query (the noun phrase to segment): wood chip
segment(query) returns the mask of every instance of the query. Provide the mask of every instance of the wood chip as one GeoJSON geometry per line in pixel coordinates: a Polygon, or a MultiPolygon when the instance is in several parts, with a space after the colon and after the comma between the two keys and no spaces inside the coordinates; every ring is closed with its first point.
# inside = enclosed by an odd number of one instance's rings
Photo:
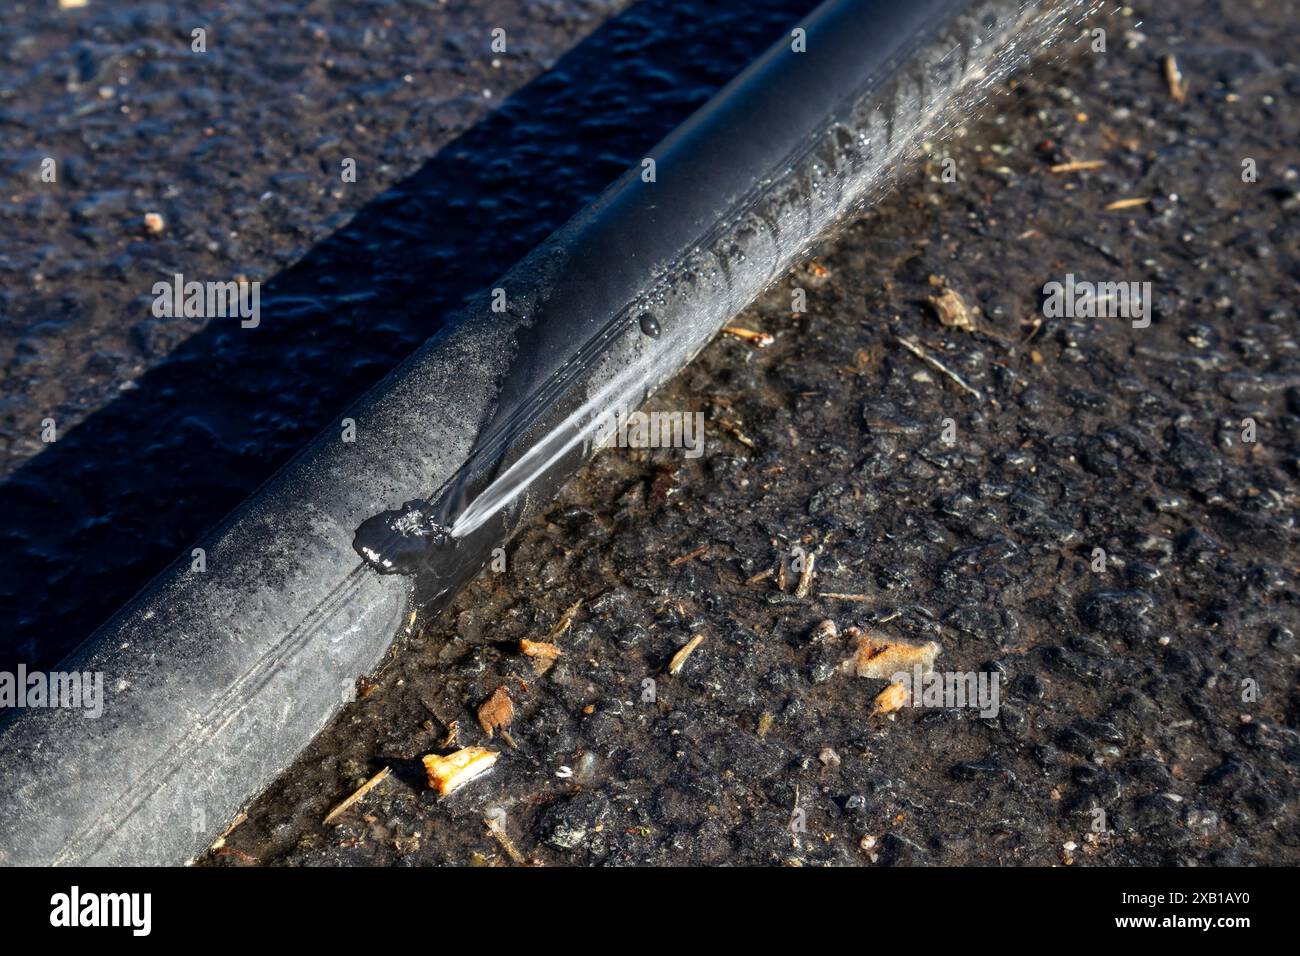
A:
{"type": "Polygon", "coordinates": [[[795,596],[800,599],[807,598],[815,573],[816,552],[808,552],[803,559],[803,567],[795,591],[795,596]]]}
{"type": "Polygon", "coordinates": [[[871,711],[872,716],[884,715],[896,711],[905,706],[908,700],[908,693],[905,685],[901,682],[895,682],[890,684],[879,693],[874,699],[871,711]]]}
{"type": "Polygon", "coordinates": [[[1063,163],[1053,165],[1049,169],[1050,173],[1059,174],[1093,170],[1102,168],[1107,165],[1106,160],[1083,160],[1063,163]]]}
{"type": "Polygon", "coordinates": [[[327,825],[363,798],[380,783],[387,779],[390,774],[390,768],[385,766],[348,797],[334,808],[323,820],[323,825],[327,825]]]}
{"type": "Polygon", "coordinates": [[[547,642],[538,642],[520,639],[520,652],[528,657],[554,660],[564,653],[557,645],[547,642]]]}
{"type": "Polygon", "coordinates": [[[1163,62],[1164,75],[1168,85],[1170,94],[1173,100],[1178,103],[1185,102],[1187,94],[1187,85],[1173,54],[1165,55],[1163,62]]]}
{"type": "Polygon", "coordinates": [[[1114,211],[1128,209],[1142,206],[1150,203],[1150,198],[1139,198],[1135,197],[1118,200],[1110,203],[1104,207],[1105,211],[1114,211]]]}
{"type": "Polygon", "coordinates": [[[513,748],[515,745],[509,734],[509,727],[513,719],[514,713],[513,703],[504,685],[498,687],[477,712],[479,724],[491,739],[499,729],[503,740],[513,748]]]}
{"type": "Polygon", "coordinates": [[[920,645],[883,637],[863,631],[856,634],[856,645],[854,655],[842,663],[841,670],[854,676],[881,679],[891,679],[895,673],[912,671],[914,667],[920,666],[923,672],[930,672],[941,649],[937,642],[926,642],[920,645]]]}
{"type": "Polygon", "coordinates": [[[688,553],[673,559],[668,562],[668,567],[677,567],[706,553],[708,549],[708,544],[699,547],[688,553]]]}
{"type": "Polygon", "coordinates": [[[723,327],[723,332],[748,342],[758,348],[766,348],[774,343],[774,337],[770,334],[741,327],[723,327]]]}
{"type": "Polygon", "coordinates": [[[671,676],[676,676],[681,670],[688,658],[705,639],[705,635],[697,634],[686,644],[675,653],[670,662],[668,672],[671,676]]]}
{"type": "Polygon", "coordinates": [[[557,645],[547,642],[538,642],[521,639],[519,646],[520,652],[534,661],[534,672],[539,676],[543,674],[553,666],[555,662],[563,653],[557,645]]]}
{"type": "Polygon", "coordinates": [[[935,311],[940,322],[944,327],[956,329],[963,331],[972,332],[976,330],[976,326],[965,303],[959,295],[951,289],[945,288],[940,294],[928,296],[927,301],[935,311]]]}
{"type": "Polygon", "coordinates": [[[578,610],[579,610],[583,602],[579,601],[568,608],[563,614],[558,622],[549,633],[546,639],[548,642],[552,642],[557,638],[567,632],[571,626],[578,610]]]}
{"type": "Polygon", "coordinates": [[[743,445],[752,450],[756,448],[756,443],[741,431],[738,424],[720,419],[719,424],[734,438],[743,445]]]}
{"type": "Polygon", "coordinates": [[[472,745],[445,756],[431,754],[421,758],[426,770],[429,789],[435,790],[442,798],[449,795],[490,770],[499,757],[499,752],[472,745]]]}

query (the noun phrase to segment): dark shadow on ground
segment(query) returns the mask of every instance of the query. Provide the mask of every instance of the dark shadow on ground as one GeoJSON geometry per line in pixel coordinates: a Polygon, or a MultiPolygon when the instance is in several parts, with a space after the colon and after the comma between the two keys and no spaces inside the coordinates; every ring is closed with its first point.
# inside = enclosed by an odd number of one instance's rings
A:
{"type": "Polygon", "coordinates": [[[235,319],[215,320],[109,405],[85,420],[0,486],[0,619],[10,623],[0,643],[0,666],[50,667],[272,474],[291,454],[440,327],[444,317],[501,273],[580,208],[772,42],[791,21],[816,5],[810,0],[763,0],[736,8],[647,0],[606,24],[405,181],[362,208],[348,225],[262,287],[260,326],[244,330],[235,319]]]}

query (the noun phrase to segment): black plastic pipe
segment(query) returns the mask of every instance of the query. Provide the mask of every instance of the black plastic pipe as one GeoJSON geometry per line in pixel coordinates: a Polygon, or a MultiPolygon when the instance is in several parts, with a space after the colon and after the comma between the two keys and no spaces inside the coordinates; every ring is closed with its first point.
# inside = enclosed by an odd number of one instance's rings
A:
{"type": "Polygon", "coordinates": [[[959,121],[998,72],[1065,18],[1064,10],[1046,18],[1016,0],[830,0],[801,22],[645,158],[606,191],[363,398],[336,428],[318,437],[205,541],[206,570],[195,571],[188,553],[95,634],[60,670],[103,674],[103,716],[89,720],[74,710],[30,708],[0,728],[0,863],[176,864],[200,854],[245,804],[281,772],[351,695],[357,678],[376,667],[396,634],[439,609],[589,456],[599,415],[636,406],[694,356],[727,320],[778,278],[835,222],[879,193],[921,139],[959,121]]]}

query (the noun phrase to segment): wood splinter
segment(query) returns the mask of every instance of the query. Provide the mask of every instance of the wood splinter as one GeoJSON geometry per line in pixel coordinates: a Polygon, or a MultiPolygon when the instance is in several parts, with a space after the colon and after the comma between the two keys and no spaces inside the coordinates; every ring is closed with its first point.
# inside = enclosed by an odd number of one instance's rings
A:
{"type": "Polygon", "coordinates": [[[705,635],[697,634],[686,644],[675,653],[670,662],[668,672],[672,676],[676,676],[681,670],[688,658],[705,639],[705,635]]]}
{"type": "Polygon", "coordinates": [[[324,819],[322,825],[328,825],[343,813],[363,798],[374,788],[388,778],[390,774],[390,767],[385,766],[333,809],[324,819]]]}

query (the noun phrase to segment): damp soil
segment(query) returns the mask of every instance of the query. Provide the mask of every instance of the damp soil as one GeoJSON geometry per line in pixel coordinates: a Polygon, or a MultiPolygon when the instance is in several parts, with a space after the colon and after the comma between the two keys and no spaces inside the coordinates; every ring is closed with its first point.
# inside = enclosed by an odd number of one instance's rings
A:
{"type": "Polygon", "coordinates": [[[1019,75],[992,108],[731,324],[775,336],[767,349],[724,333],[649,406],[705,413],[707,451],[694,460],[675,450],[606,449],[508,546],[505,569],[487,570],[440,617],[417,624],[339,716],[202,860],[215,865],[1020,864],[1127,865],[1295,864],[1300,861],[1297,528],[1300,379],[1296,317],[1300,78],[1288,36],[1295,4],[1197,2],[1110,19],[1107,50],[1019,75]],[[1000,710],[993,719],[956,707],[869,714],[884,681],[843,675],[850,625],[890,638],[938,641],[940,670],[999,674],[1000,710]],[[1152,282],[1150,327],[1119,318],[1044,318],[1043,284],[1070,274],[1095,281],[1152,282]],[[493,771],[442,800],[426,787],[420,757],[473,744],[501,751],[493,771]],[[514,705],[508,743],[479,726],[477,710],[503,686],[514,705]],[[945,327],[929,299],[947,288],[959,297],[974,327],[945,327]],[[777,570],[799,550],[818,554],[807,595],[777,570]],[[543,674],[519,648],[521,640],[553,642],[563,653],[543,674]],[[392,775],[326,826],[325,815],[384,766],[392,775]],[[1174,98],[1161,62],[1172,53],[1188,89],[1174,98]],[[674,675],[669,662],[695,634],[704,637],[674,675]],[[1051,167],[1088,159],[1103,165],[1067,173],[1051,167]],[[792,313],[793,289],[807,290],[807,312],[792,313]],[[915,340],[942,370],[899,345],[915,340]],[[1242,182],[1248,157],[1259,181],[1242,182]]]}

